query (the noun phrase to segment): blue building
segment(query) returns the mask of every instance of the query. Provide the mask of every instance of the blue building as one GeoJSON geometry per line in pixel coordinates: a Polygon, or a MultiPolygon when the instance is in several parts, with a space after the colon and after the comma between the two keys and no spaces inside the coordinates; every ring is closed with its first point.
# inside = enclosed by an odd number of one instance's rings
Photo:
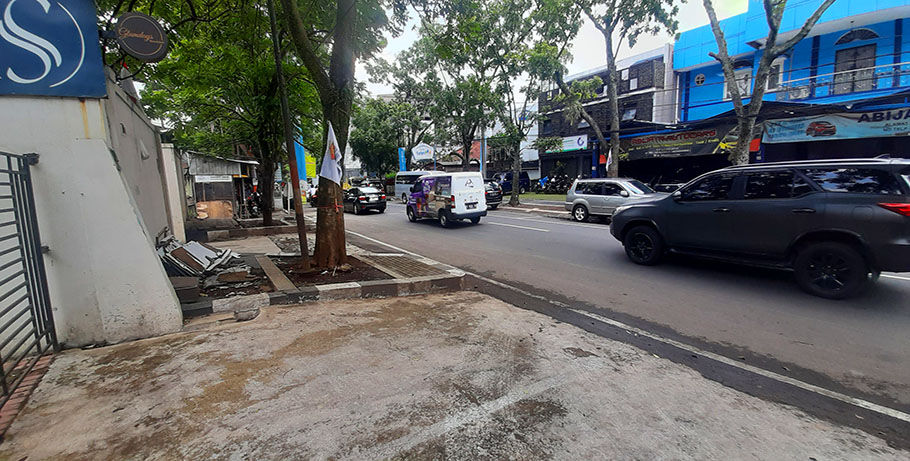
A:
{"type": "MultiPolygon", "coordinates": [[[[910,0],[837,0],[824,14],[806,38],[774,62],[759,120],[762,130],[750,143],[753,162],[840,157],[865,157],[883,154],[910,158],[910,121],[895,125],[894,121],[910,114],[910,29],[905,35],[904,28],[910,26],[910,0]],[[883,122],[877,125],[861,124],[862,120],[883,122]]],[[[736,120],[726,81],[719,63],[708,55],[718,49],[709,24],[680,33],[674,47],[672,63],[677,87],[677,124],[668,132],[657,132],[629,144],[632,149],[622,173],[648,180],[661,175],[683,181],[699,173],[728,165],[723,147],[738,141],[730,138],[736,120]]],[[[763,52],[768,30],[762,0],[749,0],[748,11],[721,21],[728,45],[728,52],[735,60],[736,82],[746,95],[752,92],[755,72],[763,52]]],[[[794,35],[823,0],[792,0],[787,3],[782,21],[778,43],[794,35]]]]}
{"type": "MultiPolygon", "coordinates": [[[[764,100],[818,104],[843,104],[892,94],[910,88],[910,34],[903,34],[905,18],[910,18],[910,0],[837,0],[825,13],[807,37],[798,43],[788,54],[777,59],[774,64],[764,100]]],[[[674,49],[674,69],[678,77],[679,99],[679,120],[683,122],[708,118],[733,110],[721,66],[708,54],[718,50],[710,24],[681,33],[674,49]]],[[[728,53],[736,59],[736,74],[740,87],[751,93],[753,76],[764,49],[763,41],[769,32],[761,0],[750,0],[748,12],[720,21],[728,42],[728,53]]],[[[795,34],[810,14],[821,4],[822,0],[793,0],[787,3],[780,31],[779,42],[795,34]]]]}

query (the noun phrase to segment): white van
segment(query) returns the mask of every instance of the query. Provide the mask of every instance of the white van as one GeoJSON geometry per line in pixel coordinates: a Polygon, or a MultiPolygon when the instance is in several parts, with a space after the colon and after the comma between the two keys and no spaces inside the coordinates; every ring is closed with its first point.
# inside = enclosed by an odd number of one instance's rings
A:
{"type": "Polygon", "coordinates": [[[419,177],[431,173],[428,171],[421,171],[401,171],[396,174],[394,189],[394,197],[401,199],[402,203],[407,203],[411,188],[419,177]]]}
{"type": "Polygon", "coordinates": [[[477,172],[464,172],[454,173],[434,172],[420,177],[411,188],[407,204],[407,216],[410,221],[414,222],[422,218],[438,219],[442,227],[449,227],[452,222],[468,219],[474,224],[478,224],[482,216],[487,216],[487,209],[484,183],[481,174],[477,172]]]}

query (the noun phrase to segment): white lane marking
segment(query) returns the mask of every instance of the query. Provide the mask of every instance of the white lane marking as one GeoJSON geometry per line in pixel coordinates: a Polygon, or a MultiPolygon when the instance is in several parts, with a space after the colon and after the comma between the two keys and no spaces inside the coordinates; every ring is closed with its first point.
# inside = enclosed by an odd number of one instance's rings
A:
{"type": "Polygon", "coordinates": [[[577,227],[581,227],[605,230],[609,230],[609,226],[601,225],[585,224],[570,222],[563,222],[555,218],[549,221],[524,217],[515,217],[498,214],[498,215],[493,216],[497,218],[520,220],[520,221],[559,225],[577,227]]]}
{"type": "Polygon", "coordinates": [[[535,231],[542,232],[551,232],[547,229],[536,228],[510,224],[487,221],[487,224],[494,225],[509,227],[522,229],[535,231]]]}
{"type": "MultiPolygon", "coordinates": [[[[494,285],[561,307],[624,330],[644,336],[717,361],[744,370],[812,392],[855,406],[910,423],[910,414],[897,410],[833,391],[757,367],[745,364],[718,354],[702,350],[696,347],[636,328],[618,321],[585,311],[573,308],[567,304],[534,294],[521,289],[465,270],[466,275],[472,276],[494,285]]],[[[400,252],[423,258],[421,255],[363,235],[355,232],[347,231],[353,234],[400,252]]]]}
{"type": "Polygon", "coordinates": [[[884,278],[894,279],[906,281],[910,281],[910,277],[905,277],[887,274],[881,274],[880,276],[884,278]]]}

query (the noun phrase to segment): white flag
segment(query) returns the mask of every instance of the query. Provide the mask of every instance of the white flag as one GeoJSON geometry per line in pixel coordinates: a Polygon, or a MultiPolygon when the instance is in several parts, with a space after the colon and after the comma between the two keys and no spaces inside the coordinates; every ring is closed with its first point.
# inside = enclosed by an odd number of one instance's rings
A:
{"type": "Polygon", "coordinates": [[[341,183],[343,169],[339,163],[341,152],[337,142],[331,122],[329,122],[328,129],[327,148],[323,159],[320,176],[334,182],[340,186],[341,183]]]}

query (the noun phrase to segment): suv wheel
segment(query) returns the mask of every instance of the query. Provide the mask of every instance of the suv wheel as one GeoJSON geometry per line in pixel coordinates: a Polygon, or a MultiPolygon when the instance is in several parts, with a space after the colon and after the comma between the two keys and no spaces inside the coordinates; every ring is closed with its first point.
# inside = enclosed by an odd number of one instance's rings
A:
{"type": "Polygon", "coordinates": [[[579,222],[586,222],[589,218],[589,213],[587,209],[584,205],[576,205],[573,209],[572,215],[575,220],[579,222]]]}
{"type": "Polygon", "coordinates": [[[626,253],[630,260],[637,264],[646,265],[654,265],[658,263],[663,255],[663,245],[662,238],[656,230],[648,226],[636,226],[627,233],[623,242],[626,253]]]}
{"type": "Polygon", "coordinates": [[[794,265],[796,279],[801,288],[810,294],[831,299],[844,299],[858,294],[868,283],[870,270],[862,255],[852,246],[837,242],[820,242],[810,244],[799,251],[795,260],[794,265]]]}
{"type": "Polygon", "coordinates": [[[521,186],[519,192],[522,195],[527,193],[527,189],[523,186],[521,186]]]}
{"type": "Polygon", "coordinates": [[[406,210],[406,213],[409,221],[413,223],[417,221],[417,217],[415,212],[413,208],[409,205],[406,210]]]}
{"type": "Polygon", "coordinates": [[[402,203],[407,203],[407,196],[404,192],[401,196],[402,203]]]}

